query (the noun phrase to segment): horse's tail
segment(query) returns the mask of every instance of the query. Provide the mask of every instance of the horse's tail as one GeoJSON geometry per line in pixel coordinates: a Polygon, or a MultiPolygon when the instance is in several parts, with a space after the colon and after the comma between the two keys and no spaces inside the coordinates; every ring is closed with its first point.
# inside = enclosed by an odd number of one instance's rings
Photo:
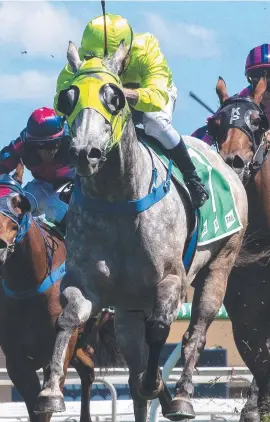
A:
{"type": "MultiPolygon", "coordinates": [[[[115,332],[114,321],[114,316],[110,313],[109,318],[107,313],[107,318],[105,322],[101,321],[101,325],[97,332],[94,347],[93,345],[95,351],[94,356],[94,360],[95,366],[104,369],[121,367],[125,367],[126,363],[122,355],[118,346],[115,332]]],[[[106,313],[104,317],[106,318],[106,313]]]]}
{"type": "Polygon", "coordinates": [[[262,266],[267,266],[270,262],[270,247],[268,246],[269,242],[269,237],[262,239],[258,239],[253,236],[245,236],[242,246],[235,263],[235,267],[245,267],[254,264],[258,264],[262,266]]]}

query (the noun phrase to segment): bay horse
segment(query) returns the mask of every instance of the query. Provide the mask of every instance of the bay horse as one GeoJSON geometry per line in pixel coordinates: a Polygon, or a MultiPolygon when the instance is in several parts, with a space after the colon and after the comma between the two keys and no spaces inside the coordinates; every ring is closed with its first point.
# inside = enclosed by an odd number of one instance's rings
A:
{"type": "Polygon", "coordinates": [[[68,61],[74,73],[71,87],[59,93],[58,109],[66,115],[72,134],[70,153],[76,168],[77,178],[68,213],[67,242],[67,272],[63,281],[63,310],[57,322],[58,329],[49,376],[38,398],[37,407],[40,411],[64,411],[64,400],[58,385],[63,376],[64,356],[67,345],[74,330],[94,313],[110,304],[115,308],[115,327],[119,345],[129,368],[129,383],[134,404],[135,422],[145,422],[147,417],[147,401],[163,394],[165,389],[158,366],[159,356],[186,293],[186,288],[200,271],[204,271],[204,287],[200,299],[202,312],[194,314],[194,331],[186,333],[185,365],[181,379],[177,382],[174,398],[167,397],[168,401],[163,413],[172,421],[195,417],[190,398],[193,391],[192,376],[199,354],[204,349],[206,332],[223,302],[228,277],[240,249],[247,222],[247,206],[245,190],[237,176],[210,147],[191,137],[184,137],[187,143],[202,152],[209,161],[226,179],[234,196],[242,225],[240,230],[213,243],[198,247],[187,277],[182,258],[193,215],[189,200],[184,192],[173,181],[169,182],[167,170],[154,154],[138,142],[130,111],[121,88],[119,76],[129,49],[122,42],[115,54],[106,60],[95,58],[81,63],[76,47],[70,42],[68,50],[68,61]],[[154,191],[150,182],[154,180],[154,191]]]}
{"type": "Polygon", "coordinates": [[[260,106],[262,96],[267,88],[267,80],[262,77],[259,81],[252,95],[247,98],[237,96],[229,97],[224,79],[219,78],[216,89],[221,105],[213,117],[209,119],[208,128],[209,133],[215,140],[221,156],[235,171],[245,185],[248,199],[248,225],[242,249],[237,259],[235,267],[230,274],[224,303],[232,323],[234,338],[239,352],[243,360],[253,375],[254,379],[248,393],[248,400],[241,414],[241,421],[250,422],[258,422],[270,414],[270,281],[270,256],[269,252],[270,234],[270,161],[268,154],[270,137],[267,131],[269,124],[260,106]]]}
{"type": "MultiPolygon", "coordinates": [[[[19,164],[13,177],[6,175],[0,176],[0,265],[2,278],[0,330],[0,343],[6,358],[6,365],[9,376],[22,397],[26,404],[31,422],[49,422],[52,414],[36,414],[33,409],[38,395],[41,390],[36,370],[43,367],[44,383],[49,378],[48,365],[51,359],[56,333],[55,326],[62,309],[60,303],[60,286],[64,271],[66,252],[63,238],[54,230],[32,218],[30,211],[30,204],[21,186],[23,173],[23,165],[19,164]]],[[[118,353],[114,333],[114,324],[108,311],[101,313],[98,319],[94,318],[74,331],[65,352],[64,369],[65,374],[70,363],[76,369],[80,377],[82,386],[81,397],[81,407],[80,422],[91,422],[89,406],[91,387],[95,377],[93,355],[96,350],[100,366],[113,367],[118,366],[118,353]]],[[[63,390],[64,376],[59,387],[63,390]]]]}

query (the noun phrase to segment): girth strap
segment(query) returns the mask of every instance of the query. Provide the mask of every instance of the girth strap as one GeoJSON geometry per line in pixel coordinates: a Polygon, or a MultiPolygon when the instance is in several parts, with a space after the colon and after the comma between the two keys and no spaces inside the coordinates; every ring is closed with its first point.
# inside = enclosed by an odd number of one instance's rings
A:
{"type": "Polygon", "coordinates": [[[51,287],[58,281],[62,278],[63,278],[66,273],[65,264],[65,262],[64,262],[50,273],[43,281],[43,282],[34,288],[24,290],[20,291],[15,291],[8,288],[3,278],[2,281],[2,286],[3,290],[6,295],[7,296],[13,299],[19,299],[17,300],[29,298],[34,296],[45,292],[51,287]]]}

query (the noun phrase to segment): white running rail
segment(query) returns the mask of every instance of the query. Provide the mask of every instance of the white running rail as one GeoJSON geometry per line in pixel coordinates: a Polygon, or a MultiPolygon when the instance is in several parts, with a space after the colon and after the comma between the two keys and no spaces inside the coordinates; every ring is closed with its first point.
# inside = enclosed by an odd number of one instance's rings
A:
{"type": "MultiPolygon", "coordinates": [[[[91,412],[94,422],[129,422],[134,421],[132,401],[128,400],[117,400],[116,391],[114,385],[121,384],[128,384],[128,370],[121,368],[106,371],[106,375],[98,377],[95,382],[106,384],[111,393],[112,400],[91,401],[91,412]]],[[[193,402],[198,421],[228,420],[233,421],[239,419],[239,413],[244,405],[244,399],[205,399],[194,399],[193,402]]],[[[251,382],[252,376],[247,368],[243,367],[203,367],[198,369],[193,378],[194,383],[228,383],[235,386],[246,386],[251,382]]],[[[21,422],[28,421],[27,411],[24,403],[11,403],[0,403],[0,422],[21,422]]],[[[66,412],[53,415],[52,421],[75,421],[79,420],[80,408],[80,402],[67,402],[66,403],[66,412]]],[[[182,372],[182,368],[175,368],[170,371],[170,367],[177,362],[179,350],[175,350],[171,356],[170,363],[165,365],[163,369],[164,378],[168,378],[168,382],[174,382],[179,379],[182,372]]],[[[74,369],[69,369],[67,375],[66,384],[79,384],[80,382],[78,375],[74,369]]],[[[166,420],[158,415],[157,404],[154,400],[150,415],[149,422],[164,421],[166,420]]],[[[0,368],[0,386],[9,386],[13,385],[9,378],[5,368],[0,368]]],[[[42,371],[38,371],[41,382],[43,377],[42,371]]],[[[95,371],[99,374],[99,368],[95,371]]]]}

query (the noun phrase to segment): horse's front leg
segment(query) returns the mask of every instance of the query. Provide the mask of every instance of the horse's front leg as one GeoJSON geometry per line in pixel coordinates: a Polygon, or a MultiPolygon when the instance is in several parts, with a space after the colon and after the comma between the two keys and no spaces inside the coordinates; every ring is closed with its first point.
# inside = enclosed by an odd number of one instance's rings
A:
{"type": "Polygon", "coordinates": [[[148,349],[145,340],[145,316],[143,312],[115,310],[115,329],[118,343],[129,369],[129,385],[134,407],[135,422],[147,422],[148,404],[147,399],[141,397],[137,391],[137,384],[139,376],[146,368],[148,353],[148,349]]]}
{"type": "Polygon", "coordinates": [[[60,388],[61,382],[64,376],[64,366],[67,349],[70,339],[75,329],[87,321],[90,316],[92,308],[92,305],[90,301],[85,299],[80,290],[75,287],[67,287],[62,294],[62,298],[66,303],[58,319],[56,326],[57,331],[53,354],[51,362],[49,366],[49,377],[47,381],[44,385],[44,388],[39,395],[34,412],[40,413],[49,412],[61,412],[65,410],[64,398],[60,388]]]}
{"type": "Polygon", "coordinates": [[[159,368],[159,362],[160,354],[169,334],[171,323],[175,321],[181,301],[181,287],[183,283],[185,275],[183,267],[183,278],[175,275],[170,275],[160,282],[157,289],[157,294],[155,306],[151,316],[146,320],[146,342],[149,348],[149,352],[147,364],[145,372],[140,377],[138,387],[138,392],[143,398],[152,399],[159,397],[162,408],[162,413],[165,414],[168,412],[171,399],[169,391],[163,382],[161,376],[161,372],[159,368]]]}
{"type": "Polygon", "coordinates": [[[95,377],[93,357],[94,355],[94,351],[89,345],[85,351],[81,348],[77,349],[73,358],[71,364],[76,370],[80,378],[81,382],[81,405],[80,422],[91,422],[90,409],[90,399],[92,387],[95,377]]]}
{"type": "Polygon", "coordinates": [[[184,335],[182,345],[183,370],[181,378],[176,384],[175,396],[170,405],[171,410],[165,416],[174,421],[180,420],[186,418],[193,419],[195,415],[190,399],[193,394],[194,389],[192,379],[194,369],[199,357],[205,346],[207,329],[214,320],[222,304],[225,294],[227,284],[228,276],[235,261],[235,258],[238,251],[236,245],[240,235],[238,233],[230,238],[209,266],[203,270],[195,287],[192,309],[191,320],[188,329],[184,335]]]}
{"type": "Polygon", "coordinates": [[[254,377],[253,380],[248,390],[247,399],[247,401],[244,407],[241,412],[240,421],[238,422],[260,422],[260,416],[258,408],[258,401],[259,389],[256,383],[256,381],[254,377]]]}

